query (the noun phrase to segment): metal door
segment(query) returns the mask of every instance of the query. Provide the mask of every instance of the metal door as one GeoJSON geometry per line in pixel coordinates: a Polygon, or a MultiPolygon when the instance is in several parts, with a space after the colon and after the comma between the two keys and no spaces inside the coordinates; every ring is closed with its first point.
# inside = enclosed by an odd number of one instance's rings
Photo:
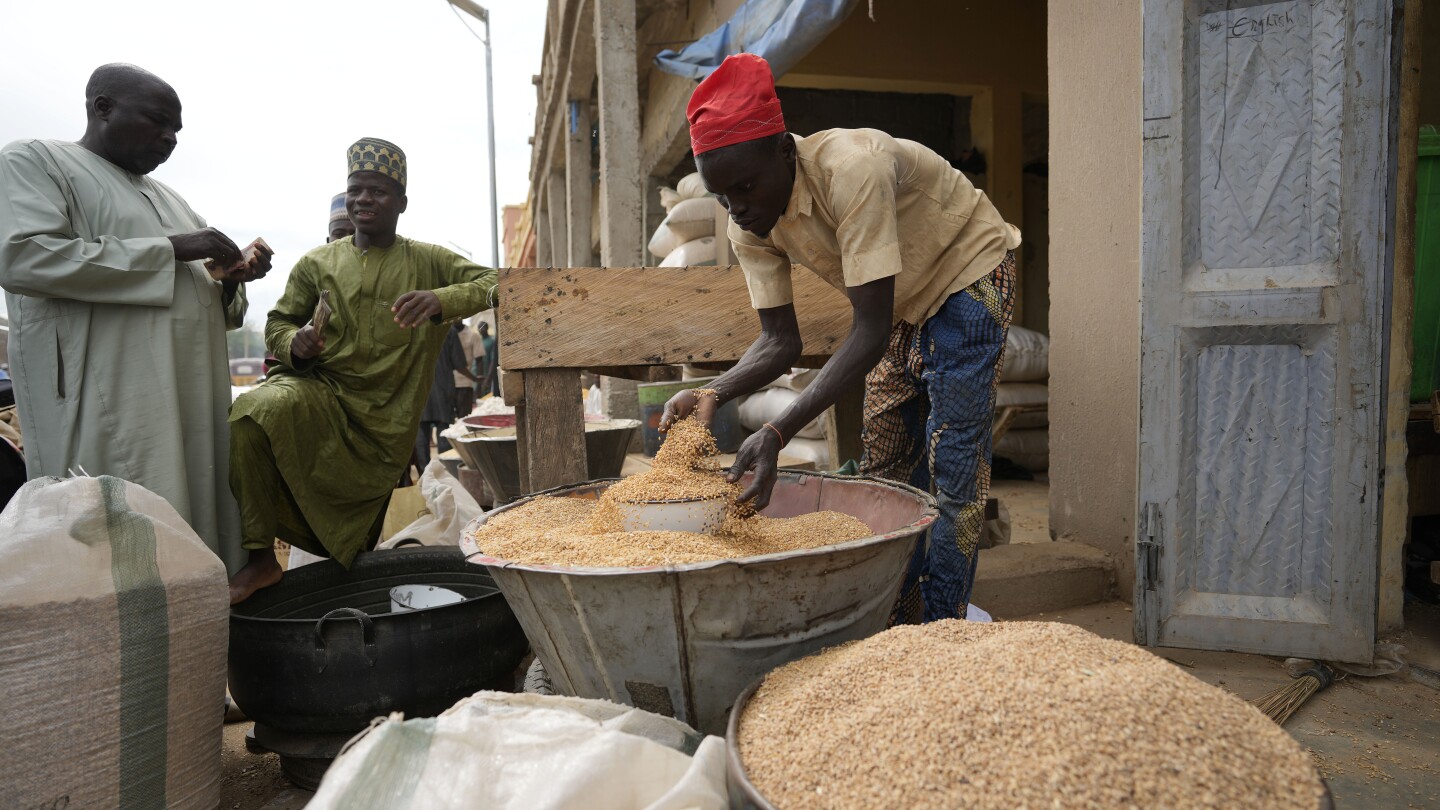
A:
{"type": "Polygon", "coordinates": [[[1394,80],[1391,21],[1396,0],[1144,0],[1144,60],[1141,431],[1136,607],[1137,638],[1141,643],[1363,661],[1371,657],[1374,635],[1391,229],[1394,80]]]}

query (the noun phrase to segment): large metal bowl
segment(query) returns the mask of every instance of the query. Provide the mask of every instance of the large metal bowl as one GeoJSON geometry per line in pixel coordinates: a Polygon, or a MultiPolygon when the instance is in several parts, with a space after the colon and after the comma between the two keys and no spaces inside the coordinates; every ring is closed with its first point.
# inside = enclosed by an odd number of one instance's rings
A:
{"type": "MultiPolygon", "coordinates": [[[[523,494],[520,483],[519,461],[516,427],[478,428],[467,435],[452,440],[452,445],[466,465],[481,474],[489,491],[497,504],[513,500],[523,494]]],[[[620,475],[630,443],[641,428],[638,420],[617,419],[586,422],[585,427],[587,474],[592,479],[611,478],[620,475]]]]}
{"type": "MultiPolygon", "coordinates": [[[[861,518],[875,535],[822,548],[741,559],[644,568],[581,568],[521,564],[483,554],[471,534],[489,515],[476,519],[461,540],[470,561],[486,566],[515,613],[556,689],[564,694],[612,700],[683,720],[704,733],[723,734],[730,705],[747,684],[785,663],[833,645],[870,636],[885,628],[909,558],[937,513],[931,496],[914,488],[881,480],[783,471],[764,515],[781,518],[831,509],[861,518]]],[[[594,499],[614,481],[598,481],[551,490],[540,495],[594,499]]],[[[528,503],[528,498],[490,512],[489,516],[528,503]]]]}

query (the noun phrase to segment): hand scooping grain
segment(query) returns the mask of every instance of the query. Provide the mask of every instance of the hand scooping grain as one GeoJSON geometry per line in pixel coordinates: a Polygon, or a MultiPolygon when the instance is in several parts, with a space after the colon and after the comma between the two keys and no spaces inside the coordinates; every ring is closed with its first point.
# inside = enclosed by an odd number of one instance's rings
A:
{"type": "Polygon", "coordinates": [[[595,501],[580,498],[544,497],[490,516],[473,535],[477,546],[488,555],[517,563],[593,567],[641,567],[744,558],[779,552],[817,548],[866,537],[873,533],[861,519],[838,512],[818,512],[780,519],[756,516],[733,503],[740,486],[725,481],[712,457],[717,453],[714,438],[704,424],[692,418],[673,424],[650,470],[612,485],[595,501]],[[663,531],[622,532],[618,504],[725,497],[733,507],[724,524],[714,533],[663,531]]]}

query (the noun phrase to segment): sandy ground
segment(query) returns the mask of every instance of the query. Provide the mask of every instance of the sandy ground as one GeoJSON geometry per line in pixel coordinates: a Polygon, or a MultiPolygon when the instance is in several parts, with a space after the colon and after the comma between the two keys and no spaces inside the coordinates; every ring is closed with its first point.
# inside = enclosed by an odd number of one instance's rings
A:
{"type": "Polygon", "coordinates": [[[1000,501],[1008,512],[1011,524],[1011,543],[1036,543],[1052,541],[1048,520],[1049,508],[1049,491],[1048,478],[1042,473],[1035,481],[995,480],[991,483],[990,496],[1000,501]]]}
{"type": "MultiPolygon", "coordinates": [[[[1328,780],[1338,809],[1440,808],[1440,692],[1401,677],[1362,678],[1350,676],[1314,696],[1287,721],[1285,729],[1311,751],[1323,776],[1328,780]]],[[[1219,685],[1250,701],[1290,681],[1279,659],[1254,655],[1160,648],[1155,651],[1206,682],[1219,685]]],[[[1407,630],[1388,640],[1406,644],[1411,662],[1440,669],[1440,608],[1411,603],[1406,610],[1407,630]]],[[[1133,616],[1128,603],[1108,602],[1026,618],[1072,623],[1114,639],[1131,640],[1133,616]]]]}
{"type": "Polygon", "coordinates": [[[252,724],[246,722],[225,725],[222,753],[222,766],[223,772],[220,808],[232,810],[287,810],[303,808],[312,794],[292,786],[282,775],[278,757],[273,754],[252,754],[245,747],[244,736],[252,724]]]}

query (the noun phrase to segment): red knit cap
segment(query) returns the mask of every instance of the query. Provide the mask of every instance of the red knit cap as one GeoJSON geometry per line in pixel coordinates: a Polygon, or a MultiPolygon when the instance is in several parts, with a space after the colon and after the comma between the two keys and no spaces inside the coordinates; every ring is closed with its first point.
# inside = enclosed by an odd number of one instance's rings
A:
{"type": "Polygon", "coordinates": [[[687,107],[693,153],[698,155],[726,146],[785,132],[785,126],[770,67],[766,60],[755,54],[743,53],[729,56],[694,91],[687,107]]]}

